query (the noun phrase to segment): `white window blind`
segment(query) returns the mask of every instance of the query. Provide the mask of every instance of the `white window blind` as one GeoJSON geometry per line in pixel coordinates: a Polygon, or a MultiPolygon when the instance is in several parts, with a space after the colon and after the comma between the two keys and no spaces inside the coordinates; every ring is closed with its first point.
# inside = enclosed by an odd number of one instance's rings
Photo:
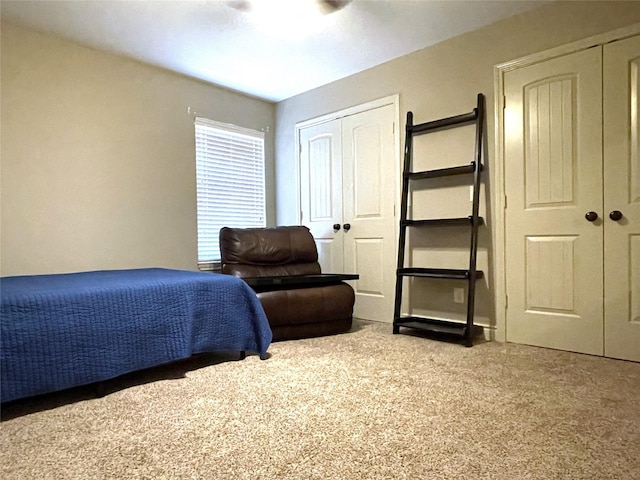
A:
{"type": "Polygon", "coordinates": [[[195,123],[197,195],[198,253],[198,264],[205,264],[220,262],[219,241],[219,231],[223,226],[245,228],[266,226],[265,213],[265,176],[264,153],[264,133],[197,117],[195,123]]]}

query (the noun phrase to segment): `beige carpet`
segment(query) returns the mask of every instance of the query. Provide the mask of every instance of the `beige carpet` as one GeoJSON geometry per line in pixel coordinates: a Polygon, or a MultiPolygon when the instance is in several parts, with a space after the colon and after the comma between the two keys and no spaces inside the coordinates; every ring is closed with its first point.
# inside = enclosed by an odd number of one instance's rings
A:
{"type": "Polygon", "coordinates": [[[262,362],[256,355],[239,362],[229,355],[208,356],[111,381],[105,398],[91,398],[87,388],[4,406],[0,427],[2,479],[533,479],[640,479],[640,364],[517,345],[486,343],[470,348],[411,335],[392,335],[390,325],[359,322],[351,333],[332,337],[275,343],[270,348],[271,358],[262,362]]]}

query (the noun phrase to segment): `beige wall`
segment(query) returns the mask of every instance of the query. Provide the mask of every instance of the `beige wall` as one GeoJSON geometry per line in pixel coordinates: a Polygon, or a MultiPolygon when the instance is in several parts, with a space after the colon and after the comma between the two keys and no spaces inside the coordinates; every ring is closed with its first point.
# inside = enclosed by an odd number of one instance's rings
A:
{"type": "MultiPolygon", "coordinates": [[[[281,102],[277,105],[276,153],[277,220],[279,224],[295,223],[297,219],[297,194],[294,128],[296,123],[393,94],[400,94],[401,130],[407,110],[413,110],[416,123],[470,111],[478,92],[483,92],[487,98],[488,142],[488,158],[484,176],[486,188],[483,197],[487,226],[483,227],[480,244],[479,267],[489,272],[489,278],[480,282],[477,310],[483,324],[494,324],[495,318],[492,261],[493,248],[491,212],[491,186],[489,181],[495,152],[494,129],[494,65],[631,24],[640,22],[640,2],[558,2],[449,40],[331,84],[281,102]]],[[[412,306],[416,309],[443,311],[450,307],[460,309],[450,303],[453,284],[437,286],[435,292],[414,291],[412,306]],[[436,302],[427,302],[426,297],[439,298],[436,302]]],[[[428,256],[427,247],[435,247],[444,255],[459,235],[452,232],[442,244],[413,241],[416,256],[428,256]]],[[[444,197],[439,204],[452,205],[452,199],[444,197]]],[[[437,258],[438,266],[443,267],[441,258],[437,258]]],[[[461,257],[453,255],[454,263],[461,257]]],[[[468,163],[466,158],[457,163],[468,163]]],[[[436,210],[432,217],[439,217],[436,210]]]]}
{"type": "Polygon", "coordinates": [[[268,175],[269,209],[273,213],[274,105],[156,68],[84,47],[51,36],[3,23],[1,37],[1,275],[52,273],[97,269],[133,268],[155,266],[186,269],[197,269],[197,247],[193,114],[186,113],[188,106],[200,116],[255,129],[270,128],[266,135],[268,175]]]}

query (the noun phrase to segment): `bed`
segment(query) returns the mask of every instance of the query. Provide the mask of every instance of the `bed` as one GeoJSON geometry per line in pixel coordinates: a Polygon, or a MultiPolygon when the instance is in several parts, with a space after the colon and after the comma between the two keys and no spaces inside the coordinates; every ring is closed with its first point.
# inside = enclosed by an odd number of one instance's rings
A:
{"type": "Polygon", "coordinates": [[[221,351],[256,352],[264,359],[273,336],[267,319],[255,293],[245,282],[232,276],[210,273],[153,268],[148,269],[99,271],[64,274],[4,277],[0,279],[1,303],[0,321],[1,329],[0,373],[1,377],[0,401],[4,402],[35,395],[102,381],[134,371],[182,359],[198,353],[221,351]]]}

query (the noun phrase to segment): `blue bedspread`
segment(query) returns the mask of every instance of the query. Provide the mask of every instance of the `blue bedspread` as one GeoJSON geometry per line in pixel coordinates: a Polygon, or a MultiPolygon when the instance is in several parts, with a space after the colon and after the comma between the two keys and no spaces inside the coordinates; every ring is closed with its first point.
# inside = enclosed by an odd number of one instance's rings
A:
{"type": "Polygon", "coordinates": [[[66,274],[8,277],[0,279],[1,301],[0,401],[4,402],[25,397],[105,380],[130,372],[188,357],[196,353],[233,350],[258,352],[263,359],[273,337],[266,316],[254,292],[243,280],[227,275],[155,268],[133,270],[101,271],[66,274]]]}

